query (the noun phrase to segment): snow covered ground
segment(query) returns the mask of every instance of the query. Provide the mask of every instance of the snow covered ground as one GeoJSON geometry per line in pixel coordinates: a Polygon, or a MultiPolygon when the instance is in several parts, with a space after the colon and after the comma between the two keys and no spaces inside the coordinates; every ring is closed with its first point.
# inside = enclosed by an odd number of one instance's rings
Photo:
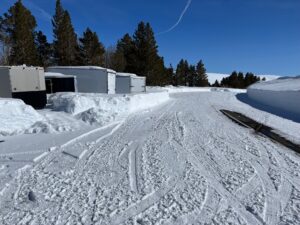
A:
{"type": "Polygon", "coordinates": [[[270,106],[275,107],[283,111],[286,111],[297,114],[300,118],[300,76],[296,77],[287,77],[279,79],[266,82],[260,82],[253,85],[248,88],[247,93],[250,98],[256,101],[264,104],[270,106]]]}
{"type": "Polygon", "coordinates": [[[292,130],[288,135],[300,140],[300,124],[257,109],[238,100],[237,96],[245,93],[235,93],[228,91],[210,89],[209,91],[172,93],[171,99],[151,109],[131,113],[128,117],[94,130],[81,130],[81,133],[72,132],[51,134],[47,139],[45,134],[24,135],[13,137],[5,137],[5,142],[0,144],[0,224],[163,224],[291,224],[300,224],[300,157],[291,151],[234,123],[218,111],[222,108],[241,112],[260,120],[265,120],[283,130],[292,130]],[[33,151],[40,151],[39,155],[30,163],[14,154],[9,153],[11,149],[23,148],[33,151]],[[7,177],[7,172],[10,168],[22,164],[22,169],[7,177]]]}

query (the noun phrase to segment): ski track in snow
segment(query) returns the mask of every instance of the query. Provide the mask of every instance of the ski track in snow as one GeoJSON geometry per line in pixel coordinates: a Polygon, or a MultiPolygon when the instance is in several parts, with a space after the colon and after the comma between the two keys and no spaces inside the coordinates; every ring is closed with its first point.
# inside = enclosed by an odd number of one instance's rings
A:
{"type": "MultiPolygon", "coordinates": [[[[146,224],[244,224],[248,225],[259,224],[265,225],[300,224],[300,161],[297,155],[285,148],[271,141],[233,123],[219,112],[220,107],[233,106],[238,103],[233,93],[183,93],[172,95],[172,100],[150,111],[139,112],[124,120],[91,132],[74,139],[37,159],[31,167],[19,170],[16,176],[0,193],[0,224],[6,225],[13,224],[88,224],[129,224],[133,225],[146,224]],[[29,200],[29,195],[34,195],[35,201],[29,200]]],[[[6,167],[0,164],[0,174],[5,173],[6,167]]]]}

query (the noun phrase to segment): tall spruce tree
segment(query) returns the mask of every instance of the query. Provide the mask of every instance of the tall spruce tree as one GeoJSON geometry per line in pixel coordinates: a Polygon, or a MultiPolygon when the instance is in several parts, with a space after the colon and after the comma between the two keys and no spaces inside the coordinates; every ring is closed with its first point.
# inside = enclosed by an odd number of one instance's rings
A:
{"type": "Polygon", "coordinates": [[[61,0],[56,0],[56,7],[55,14],[52,21],[53,26],[54,40],[53,44],[54,46],[54,55],[56,63],[57,64],[62,66],[67,65],[76,65],[81,64],[80,59],[78,42],[77,41],[77,36],[75,33],[68,11],[64,10],[61,4],[61,0]]]}
{"type": "Polygon", "coordinates": [[[50,43],[48,43],[47,38],[42,32],[43,31],[39,31],[36,35],[36,44],[37,48],[39,65],[45,67],[47,67],[51,65],[52,53],[52,47],[50,43]]]}
{"type": "Polygon", "coordinates": [[[136,53],[135,49],[135,45],[133,40],[131,36],[127,33],[118,41],[114,58],[116,61],[115,60],[115,65],[120,68],[123,68],[123,71],[128,72],[132,72],[136,71],[136,58],[135,53],[136,53]]]}
{"type": "Polygon", "coordinates": [[[196,67],[194,65],[190,65],[188,75],[188,85],[189,87],[193,87],[196,86],[197,82],[196,84],[197,80],[197,74],[196,67]]]}
{"type": "Polygon", "coordinates": [[[202,61],[203,60],[200,60],[197,65],[196,68],[197,75],[196,82],[196,86],[202,87],[206,87],[209,86],[208,78],[207,76],[205,67],[202,61]]]}
{"type": "Polygon", "coordinates": [[[211,86],[216,87],[221,87],[221,86],[218,80],[216,80],[214,84],[211,86]]]}
{"type": "Polygon", "coordinates": [[[184,86],[188,85],[189,68],[190,70],[189,64],[187,60],[181,59],[177,66],[176,71],[176,75],[175,73],[176,79],[176,85],[179,85],[184,86]]]}
{"type": "Polygon", "coordinates": [[[9,8],[8,12],[4,14],[3,18],[1,18],[0,23],[1,28],[0,28],[2,35],[1,39],[5,42],[2,43],[9,46],[9,56],[8,58],[9,64],[14,65],[26,64],[29,65],[37,65],[38,63],[37,50],[35,44],[35,29],[37,25],[34,17],[31,13],[23,4],[21,0],[18,0],[13,6],[9,8]]]}
{"type": "Polygon", "coordinates": [[[163,58],[158,55],[158,48],[152,28],[149,23],[139,22],[138,27],[133,36],[134,50],[133,59],[135,63],[132,68],[132,72],[137,74],[142,75],[147,77],[147,85],[159,85],[161,81],[161,76],[163,76],[165,72],[164,62],[163,58]]]}
{"type": "Polygon", "coordinates": [[[0,65],[9,65],[9,57],[11,46],[11,40],[8,30],[9,32],[9,27],[13,27],[9,24],[8,24],[6,20],[1,16],[0,17],[0,65]]]}
{"type": "Polygon", "coordinates": [[[87,65],[104,66],[105,62],[104,61],[104,56],[105,50],[103,45],[99,40],[98,35],[94,32],[87,28],[85,32],[83,33],[83,37],[79,39],[80,41],[80,48],[83,65],[87,65]]]}

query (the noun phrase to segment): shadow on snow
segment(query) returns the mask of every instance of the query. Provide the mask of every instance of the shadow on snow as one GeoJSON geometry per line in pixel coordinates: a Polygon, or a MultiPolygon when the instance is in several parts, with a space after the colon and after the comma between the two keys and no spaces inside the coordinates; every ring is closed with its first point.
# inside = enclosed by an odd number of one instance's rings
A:
{"type": "Polygon", "coordinates": [[[280,109],[270,106],[265,105],[257,102],[249,98],[246,93],[241,93],[236,95],[236,98],[240,101],[253,107],[262,111],[264,111],[275,115],[286,119],[291,120],[295,122],[300,123],[300,115],[295,114],[295,113],[284,111],[281,109],[280,109]]]}

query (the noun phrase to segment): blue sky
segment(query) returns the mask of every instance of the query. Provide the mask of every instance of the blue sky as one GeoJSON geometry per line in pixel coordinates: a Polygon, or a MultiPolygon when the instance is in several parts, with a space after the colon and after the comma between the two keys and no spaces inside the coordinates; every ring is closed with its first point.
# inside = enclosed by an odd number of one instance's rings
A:
{"type": "MultiPolygon", "coordinates": [[[[178,26],[172,31],[157,36],[160,55],[164,56],[166,65],[172,63],[174,67],[180,59],[184,58],[193,64],[202,58],[209,72],[229,73],[234,70],[249,71],[260,74],[296,75],[300,73],[300,0],[193,0],[178,26]]],[[[65,9],[69,9],[76,32],[80,35],[85,28],[89,27],[97,32],[105,46],[112,45],[127,32],[132,34],[141,20],[150,22],[155,32],[159,33],[168,30],[176,23],[187,4],[189,0],[62,0],[65,9]]],[[[24,4],[29,8],[36,17],[40,28],[52,41],[52,34],[51,17],[54,12],[55,0],[23,0],[24,4]]],[[[1,0],[0,14],[4,12],[16,1],[10,0],[1,0]]]]}

